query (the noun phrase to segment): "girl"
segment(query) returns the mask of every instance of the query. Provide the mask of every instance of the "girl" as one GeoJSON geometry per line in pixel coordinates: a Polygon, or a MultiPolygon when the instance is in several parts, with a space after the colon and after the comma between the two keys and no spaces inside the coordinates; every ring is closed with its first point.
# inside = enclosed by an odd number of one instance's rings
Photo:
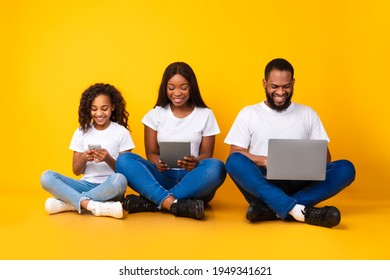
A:
{"type": "Polygon", "coordinates": [[[80,214],[83,208],[90,211],[96,216],[110,216],[116,218],[123,218],[122,204],[118,201],[123,199],[127,184],[126,178],[121,174],[115,172],[116,159],[120,153],[129,152],[135,147],[128,129],[128,113],[126,109],[126,103],[119,91],[113,85],[98,83],[90,87],[82,94],[78,111],[80,127],[75,131],[69,147],[74,151],[73,158],[73,171],[75,175],[85,174],[80,180],[73,179],[51,171],[44,172],[41,176],[41,186],[57,198],[47,198],[45,205],[46,211],[51,214],[67,211],[76,211],[80,214]]]}
{"type": "Polygon", "coordinates": [[[133,153],[125,153],[119,156],[117,163],[117,171],[125,175],[131,188],[142,196],[128,195],[123,202],[123,208],[130,213],[150,211],[154,212],[162,209],[166,209],[175,215],[199,219],[204,218],[204,203],[211,201],[217,189],[225,180],[226,172],[222,161],[212,158],[214,149],[215,137],[220,131],[213,113],[205,104],[201,96],[195,74],[188,64],[181,62],[177,62],[169,65],[164,72],[157,101],[155,107],[146,114],[142,121],[144,125],[145,149],[147,160],[133,153]],[[179,168],[171,168],[161,161],[159,145],[163,141],[185,141],[191,143],[191,155],[178,161],[179,168]]]}

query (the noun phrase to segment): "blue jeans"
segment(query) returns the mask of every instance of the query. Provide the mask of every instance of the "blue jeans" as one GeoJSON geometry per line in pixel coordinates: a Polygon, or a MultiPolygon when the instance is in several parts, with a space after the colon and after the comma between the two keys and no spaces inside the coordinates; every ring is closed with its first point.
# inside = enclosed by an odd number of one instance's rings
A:
{"type": "Polygon", "coordinates": [[[237,152],[231,154],[228,158],[226,164],[227,171],[230,176],[249,203],[258,200],[262,201],[278,215],[281,219],[285,219],[294,206],[297,204],[308,206],[312,206],[335,195],[353,182],[355,178],[355,169],[352,163],[346,160],[338,160],[327,164],[326,177],[325,181],[302,181],[270,180],[266,180],[266,168],[258,167],[256,164],[243,154],[237,152]]]}
{"type": "Polygon", "coordinates": [[[96,201],[122,200],[127,187],[127,183],[126,178],[121,174],[117,173],[111,174],[106,181],[100,184],[91,183],[87,181],[70,178],[49,170],[44,172],[41,176],[40,180],[43,188],[50,193],[61,200],[72,204],[81,214],[81,209],[80,202],[84,200],[89,199],[96,201]]]}
{"type": "Polygon", "coordinates": [[[165,199],[171,195],[177,199],[183,199],[192,198],[203,199],[206,204],[214,197],[216,191],[222,184],[226,177],[226,170],[223,162],[217,159],[211,158],[205,159],[199,162],[196,168],[190,171],[182,169],[171,169],[160,173],[154,164],[138,155],[133,153],[123,153],[117,158],[116,167],[117,172],[124,174],[128,182],[129,187],[156,204],[160,206],[165,199]]]}

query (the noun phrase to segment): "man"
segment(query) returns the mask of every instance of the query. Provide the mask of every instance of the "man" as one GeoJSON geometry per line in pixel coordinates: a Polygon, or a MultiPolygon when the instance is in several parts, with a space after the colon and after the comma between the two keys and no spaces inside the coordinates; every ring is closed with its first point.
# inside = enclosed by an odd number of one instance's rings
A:
{"type": "Polygon", "coordinates": [[[331,161],[330,153],[328,148],[326,177],[325,181],[266,180],[267,166],[268,140],[272,138],[313,139],[324,139],[329,141],[328,136],[316,112],[309,107],[292,102],[293,92],[295,82],[293,66],[285,59],[278,58],[269,62],[265,69],[263,84],[266,94],[266,100],[260,103],[246,107],[240,111],[224,142],[230,145],[230,154],[226,163],[227,172],[250,204],[246,216],[250,222],[280,219],[293,219],[309,224],[327,227],[333,227],[339,225],[341,218],[340,210],[333,206],[327,206],[320,208],[313,207],[314,205],[335,195],[353,182],[355,178],[355,170],[353,164],[346,160],[331,161]]]}

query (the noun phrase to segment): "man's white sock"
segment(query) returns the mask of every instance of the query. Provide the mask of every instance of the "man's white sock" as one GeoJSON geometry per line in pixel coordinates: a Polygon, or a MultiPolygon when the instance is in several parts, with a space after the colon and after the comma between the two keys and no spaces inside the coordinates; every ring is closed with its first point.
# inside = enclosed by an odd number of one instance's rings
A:
{"type": "Polygon", "coordinates": [[[304,222],[305,220],[304,214],[303,214],[305,207],[304,205],[296,204],[292,210],[288,213],[296,220],[299,221],[304,222]]]}

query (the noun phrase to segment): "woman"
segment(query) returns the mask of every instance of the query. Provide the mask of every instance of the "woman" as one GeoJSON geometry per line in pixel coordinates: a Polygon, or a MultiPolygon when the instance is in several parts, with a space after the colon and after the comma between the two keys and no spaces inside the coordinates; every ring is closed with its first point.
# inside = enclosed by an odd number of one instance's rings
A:
{"type": "Polygon", "coordinates": [[[130,213],[141,212],[152,212],[165,209],[177,216],[199,219],[204,218],[204,204],[210,202],[216,191],[226,178],[224,163],[217,159],[212,158],[216,136],[220,131],[213,113],[206,105],[201,96],[195,74],[188,64],[181,62],[176,62],[169,65],[165,71],[160,85],[158,99],[154,108],[147,113],[142,120],[145,127],[144,135],[145,139],[145,149],[147,160],[133,153],[125,153],[119,156],[117,163],[117,171],[125,175],[131,188],[142,196],[128,195],[123,202],[123,208],[130,213]],[[159,143],[163,141],[185,141],[191,143],[191,154],[178,161],[179,168],[171,168],[160,159],[159,143]]]}

